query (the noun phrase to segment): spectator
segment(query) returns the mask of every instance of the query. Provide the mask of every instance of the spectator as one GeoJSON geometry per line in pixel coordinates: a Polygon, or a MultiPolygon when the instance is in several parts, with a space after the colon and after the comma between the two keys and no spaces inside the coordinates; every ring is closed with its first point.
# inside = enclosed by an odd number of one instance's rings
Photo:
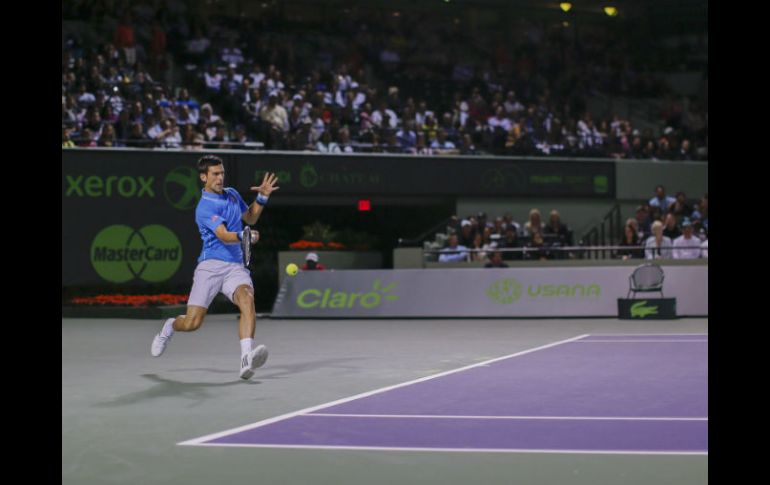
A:
{"type": "Polygon", "coordinates": [[[322,271],[327,269],[323,264],[319,262],[319,257],[317,253],[311,252],[306,255],[305,262],[300,269],[303,271],[322,271]]]}
{"type": "Polygon", "coordinates": [[[339,147],[343,153],[353,153],[354,151],[350,141],[350,137],[349,132],[347,128],[343,128],[338,132],[339,140],[339,147]]]}
{"type": "Polygon", "coordinates": [[[479,262],[487,259],[487,254],[484,247],[483,238],[481,232],[476,232],[473,239],[470,249],[476,251],[470,253],[470,257],[471,261],[475,261],[479,262]]]}
{"type": "Polygon", "coordinates": [[[62,148],[72,148],[76,146],[75,143],[71,140],[70,135],[70,129],[63,127],[62,130],[62,148]]]}
{"type": "Polygon", "coordinates": [[[414,120],[409,120],[405,122],[404,126],[397,131],[396,135],[402,147],[406,150],[412,152],[414,151],[416,145],[417,137],[415,130],[415,124],[414,120]]]}
{"type": "Polygon", "coordinates": [[[666,214],[669,208],[672,204],[676,202],[676,199],[665,194],[665,189],[662,185],[658,185],[655,189],[655,196],[649,200],[649,205],[652,207],[656,207],[660,208],[662,214],[666,214]]]}
{"type": "MultiPolygon", "coordinates": [[[[507,225],[505,229],[504,238],[501,245],[499,247],[507,249],[518,249],[522,247],[521,243],[518,237],[518,232],[513,225],[507,225]]],[[[523,253],[520,251],[506,251],[504,254],[503,259],[508,260],[519,260],[523,259],[523,253]]]]}
{"type": "Polygon", "coordinates": [[[426,141],[425,132],[421,131],[417,133],[417,139],[415,149],[417,155],[433,155],[434,153],[433,149],[429,147],[426,147],[426,141]]]}
{"type": "Polygon", "coordinates": [[[701,258],[708,259],[708,238],[701,243],[701,258]]]}
{"type": "Polygon", "coordinates": [[[473,226],[471,221],[467,219],[463,219],[460,224],[460,229],[458,235],[458,242],[464,246],[468,247],[472,245],[475,233],[474,234],[473,226]]]}
{"type": "Polygon", "coordinates": [[[130,135],[126,141],[126,146],[136,148],[147,148],[151,147],[150,143],[150,138],[143,132],[143,128],[141,123],[137,122],[132,124],[131,131],[130,135]]]}
{"type": "Polygon", "coordinates": [[[469,254],[466,246],[458,244],[458,236],[455,234],[451,234],[448,239],[447,247],[440,252],[443,253],[439,255],[439,262],[460,262],[469,260],[469,254]]]}
{"type": "Polygon", "coordinates": [[[180,148],[182,142],[182,138],[179,129],[175,124],[173,118],[164,120],[163,125],[163,130],[156,136],[155,140],[160,143],[160,146],[164,148],[180,148]]]}
{"type": "Polygon", "coordinates": [[[533,208],[529,213],[529,218],[528,222],[524,226],[524,236],[532,237],[535,234],[542,234],[544,229],[544,223],[541,222],[541,216],[540,212],[537,208],[533,208]]]}
{"type": "Polygon", "coordinates": [[[316,147],[317,151],[321,153],[341,153],[341,150],[338,144],[333,141],[332,140],[330,132],[327,129],[321,136],[321,140],[317,141],[316,147]]]}
{"type": "Polygon", "coordinates": [[[636,208],[635,222],[636,221],[637,225],[638,241],[645,241],[651,234],[651,222],[648,211],[647,207],[645,205],[641,205],[636,208]]]}
{"type": "Polygon", "coordinates": [[[642,258],[643,256],[643,250],[638,248],[640,244],[637,230],[633,226],[632,224],[627,223],[624,228],[624,234],[619,245],[630,247],[627,249],[622,249],[617,252],[617,256],[624,260],[642,258]]]}
{"type": "Polygon", "coordinates": [[[266,149],[277,149],[281,147],[285,139],[285,136],[289,129],[288,116],[285,108],[278,103],[278,92],[272,91],[269,96],[267,105],[263,106],[260,113],[260,117],[265,126],[264,136],[266,149]]]}
{"type": "Polygon", "coordinates": [[[653,235],[649,237],[645,243],[645,257],[647,260],[658,259],[671,259],[671,253],[673,245],[670,238],[663,235],[663,223],[659,221],[655,221],[652,225],[652,231],[653,235]]]}
{"type": "Polygon", "coordinates": [[[78,147],[96,147],[97,144],[92,133],[90,129],[84,128],[80,134],[80,139],[78,143],[78,147]]]}
{"type": "Polygon", "coordinates": [[[99,135],[98,142],[98,146],[103,147],[114,147],[119,146],[116,139],[115,131],[113,125],[109,124],[105,124],[102,131],[99,135]]]}
{"type": "Polygon", "coordinates": [[[444,155],[451,155],[460,153],[459,152],[451,141],[448,141],[446,133],[443,129],[439,130],[437,135],[437,139],[432,142],[431,147],[437,154],[444,155]]]}
{"type": "Polygon", "coordinates": [[[701,255],[701,240],[698,238],[693,236],[693,227],[691,221],[687,218],[685,218],[682,224],[683,230],[683,234],[675,239],[673,242],[673,259],[698,259],[701,255]]]}
{"type": "Polygon", "coordinates": [[[708,236],[708,194],[705,194],[702,198],[699,205],[695,209],[692,214],[692,219],[694,224],[698,230],[703,232],[708,236]]]}
{"type": "Polygon", "coordinates": [[[480,153],[473,142],[471,136],[467,133],[463,135],[462,142],[460,152],[461,155],[477,155],[480,153]]]}
{"type": "Polygon", "coordinates": [[[682,233],[676,221],[676,219],[672,213],[668,213],[665,217],[664,222],[665,225],[663,234],[667,237],[673,241],[675,239],[681,235],[682,233]]]}
{"type": "Polygon", "coordinates": [[[490,261],[484,265],[485,268],[507,268],[510,266],[504,262],[502,258],[502,253],[498,251],[491,252],[489,257],[490,261]]]}
{"type": "Polygon", "coordinates": [[[208,92],[209,96],[215,96],[219,94],[222,79],[222,75],[217,72],[215,65],[211,64],[208,68],[208,71],[204,75],[204,80],[207,92],[208,92]]]}
{"type": "Polygon", "coordinates": [[[550,212],[549,224],[545,226],[543,231],[545,235],[555,236],[562,245],[573,246],[572,237],[572,233],[566,225],[561,222],[559,212],[555,209],[550,212]]]}
{"type": "Polygon", "coordinates": [[[676,198],[674,203],[669,206],[668,211],[674,215],[679,222],[684,218],[690,218],[693,211],[689,204],[687,204],[686,199],[685,193],[680,191],[676,194],[676,198]]]}

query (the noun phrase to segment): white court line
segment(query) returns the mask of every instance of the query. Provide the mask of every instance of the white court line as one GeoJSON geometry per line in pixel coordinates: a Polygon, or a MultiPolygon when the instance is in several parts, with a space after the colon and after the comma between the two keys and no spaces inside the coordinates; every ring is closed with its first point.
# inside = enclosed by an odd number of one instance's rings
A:
{"type": "Polygon", "coordinates": [[[604,417],[582,416],[490,416],[468,415],[409,415],[381,414],[315,413],[301,415],[312,417],[345,417],[368,418],[396,418],[419,419],[470,419],[493,420],[586,420],[609,421],[615,420],[624,421],[708,421],[708,417],[604,417]]]}
{"type": "Polygon", "coordinates": [[[618,336],[623,337],[646,336],[656,336],[660,337],[673,336],[708,336],[708,333],[644,333],[627,333],[623,334],[591,334],[588,336],[595,337],[613,337],[618,336]]]}
{"type": "Polygon", "coordinates": [[[694,342],[699,343],[708,342],[708,339],[691,339],[687,340],[675,339],[641,339],[621,340],[581,340],[570,343],[639,343],[655,343],[659,342],[668,343],[689,343],[694,342]]]}
{"type": "Polygon", "coordinates": [[[351,401],[391,390],[426,381],[504,360],[567,343],[589,336],[589,334],[584,334],[572,338],[559,341],[505,356],[500,357],[448,371],[420,378],[410,381],[377,389],[327,403],[303,409],[235,428],[178,443],[178,445],[201,445],[205,442],[232,434],[260,427],[297,416],[351,401]]]}
{"type": "Polygon", "coordinates": [[[426,447],[389,447],[367,446],[343,446],[321,445],[289,445],[255,444],[240,444],[200,443],[195,446],[266,448],[341,450],[374,451],[398,451],[421,452],[445,452],[460,453],[464,452],[477,453],[538,453],[561,454],[600,454],[623,455],[708,455],[708,451],[669,451],[607,450],[539,449],[513,449],[491,448],[448,448],[426,447]]]}

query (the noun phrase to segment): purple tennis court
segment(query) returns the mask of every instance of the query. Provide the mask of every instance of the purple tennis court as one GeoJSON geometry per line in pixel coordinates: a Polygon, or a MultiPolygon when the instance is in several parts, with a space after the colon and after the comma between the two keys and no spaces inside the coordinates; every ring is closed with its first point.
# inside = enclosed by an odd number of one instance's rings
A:
{"type": "Polygon", "coordinates": [[[185,445],[302,448],[504,452],[656,454],[708,454],[707,366],[708,340],[707,334],[635,334],[631,335],[583,335],[457,369],[376,390],[181,443],[185,445]]]}

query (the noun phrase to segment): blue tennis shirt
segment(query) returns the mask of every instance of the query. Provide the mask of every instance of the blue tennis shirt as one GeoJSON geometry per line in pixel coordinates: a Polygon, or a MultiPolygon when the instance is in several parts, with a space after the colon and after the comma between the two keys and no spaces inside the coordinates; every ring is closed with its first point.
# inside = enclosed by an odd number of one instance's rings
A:
{"type": "Polygon", "coordinates": [[[198,263],[211,259],[237,263],[242,263],[242,251],[240,243],[224,243],[216,236],[215,231],[220,224],[224,223],[229,232],[240,232],[243,228],[242,214],[248,210],[248,206],[237,191],[227,186],[222,195],[202,190],[202,196],[196,208],[196,220],[203,243],[202,251],[198,259],[198,263]]]}

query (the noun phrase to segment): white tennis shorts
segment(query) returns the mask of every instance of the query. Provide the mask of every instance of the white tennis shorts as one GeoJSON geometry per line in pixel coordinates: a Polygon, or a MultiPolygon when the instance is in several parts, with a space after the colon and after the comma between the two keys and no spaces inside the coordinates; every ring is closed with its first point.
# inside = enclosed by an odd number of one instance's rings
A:
{"type": "Polygon", "coordinates": [[[197,265],[194,274],[193,286],[187,304],[207,308],[220,291],[235,304],[234,295],[237,288],[242,285],[248,285],[253,291],[253,285],[249,271],[241,263],[234,263],[217,260],[205,260],[197,265]]]}

